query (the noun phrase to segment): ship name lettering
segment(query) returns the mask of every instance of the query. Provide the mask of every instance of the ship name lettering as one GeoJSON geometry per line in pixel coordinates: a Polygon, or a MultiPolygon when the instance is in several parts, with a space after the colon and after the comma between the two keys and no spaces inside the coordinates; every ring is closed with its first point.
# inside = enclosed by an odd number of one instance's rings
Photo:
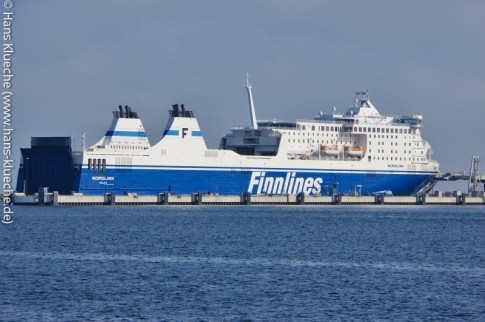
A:
{"type": "Polygon", "coordinates": [[[98,176],[94,176],[93,175],[92,180],[97,181],[105,180],[109,181],[113,181],[114,179],[114,177],[110,177],[98,176]]]}
{"type": "Polygon", "coordinates": [[[321,190],[321,186],[323,182],[323,179],[319,177],[315,178],[311,177],[298,177],[295,172],[287,172],[285,176],[268,176],[265,171],[253,171],[251,177],[247,192],[253,193],[256,188],[256,194],[297,194],[301,192],[308,194],[318,194],[321,190]]]}

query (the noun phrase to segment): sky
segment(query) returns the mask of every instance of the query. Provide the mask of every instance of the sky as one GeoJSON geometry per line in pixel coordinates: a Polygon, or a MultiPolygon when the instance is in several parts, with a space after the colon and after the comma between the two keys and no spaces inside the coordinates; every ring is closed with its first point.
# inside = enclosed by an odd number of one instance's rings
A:
{"type": "Polygon", "coordinates": [[[311,119],[320,111],[329,112],[335,106],[342,113],[354,102],[356,91],[368,90],[373,103],[384,115],[407,115],[421,113],[424,117],[422,135],[431,145],[442,172],[469,171],[471,155],[482,155],[481,172],[485,173],[485,143],[483,131],[485,120],[485,0],[409,0],[405,1],[311,0],[249,0],[245,1],[215,0],[133,1],[117,0],[51,1],[16,0],[14,9],[13,42],[15,46],[13,92],[14,142],[18,161],[20,148],[30,146],[30,136],[72,136],[77,150],[81,147],[83,131],[87,136],[86,143],[91,146],[103,136],[118,105],[130,105],[142,120],[151,143],[155,144],[161,138],[171,104],[182,103],[196,115],[208,146],[217,149],[221,135],[237,125],[251,125],[246,89],[246,72],[250,72],[257,118],[286,120],[311,119]]]}

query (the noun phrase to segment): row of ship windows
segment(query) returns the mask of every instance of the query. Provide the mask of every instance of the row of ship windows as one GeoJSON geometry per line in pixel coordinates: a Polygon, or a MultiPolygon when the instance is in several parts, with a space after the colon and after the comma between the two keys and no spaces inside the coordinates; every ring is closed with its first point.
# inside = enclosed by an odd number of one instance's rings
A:
{"type": "MultiPolygon", "coordinates": [[[[387,133],[404,134],[408,134],[408,129],[396,128],[362,127],[350,127],[342,126],[344,127],[336,126],[311,126],[299,125],[296,129],[303,130],[309,130],[314,131],[318,129],[320,131],[345,131],[350,132],[377,133],[387,133]]],[[[410,134],[416,131],[413,129],[409,129],[410,134]]]]}
{"type": "MultiPolygon", "coordinates": [[[[315,132],[283,132],[283,134],[296,135],[300,136],[320,136],[320,133],[318,132],[316,132],[316,135],[315,134],[315,132]]],[[[327,133],[326,132],[326,136],[329,137],[337,136],[340,134],[329,133],[331,134],[327,133]]],[[[323,134],[322,132],[322,137],[325,136],[324,132],[323,134]]]]}
{"type": "MultiPolygon", "coordinates": [[[[396,136],[391,135],[389,138],[389,135],[384,136],[383,134],[382,136],[383,140],[385,138],[390,139],[388,138],[394,139],[398,139],[398,138],[397,134],[396,136]]],[[[373,134],[375,135],[370,135],[369,138],[381,138],[381,135],[377,135],[373,134]]],[[[406,135],[404,138],[405,139],[407,139],[406,135]]]]}
{"type": "Polygon", "coordinates": [[[139,146],[127,145],[129,146],[121,145],[109,145],[110,148],[115,149],[132,149],[141,150],[146,148],[143,146],[139,146]]]}
{"type": "MultiPolygon", "coordinates": [[[[386,153],[385,150],[381,150],[379,149],[378,148],[377,153],[386,153]]],[[[397,150],[390,150],[391,155],[393,153],[399,153],[399,151],[397,150]]],[[[407,151],[408,150],[403,150],[405,155],[407,153],[411,154],[411,150],[407,151]]],[[[372,151],[372,149],[369,149],[369,153],[373,152],[372,151]]],[[[424,152],[425,151],[421,150],[421,154],[424,154],[424,152]]]]}
{"type": "MultiPolygon", "coordinates": [[[[316,135],[314,134],[316,133],[298,132],[283,132],[283,134],[288,134],[292,135],[292,134],[300,136],[319,136],[321,135],[317,131],[316,135]]],[[[382,138],[393,139],[398,139],[398,135],[382,135],[382,138]]],[[[326,133],[326,136],[323,132],[321,137],[338,137],[339,134],[335,134],[331,133],[332,134],[326,133]]],[[[373,134],[369,135],[369,138],[381,138],[381,134],[376,134],[372,135],[373,134]]],[[[344,133],[343,137],[352,137],[352,134],[348,135],[344,133]]],[[[405,136],[404,139],[407,139],[407,136],[405,136]]]]}
{"type": "Polygon", "coordinates": [[[104,171],[106,168],[106,159],[93,159],[89,158],[88,161],[88,170],[96,171],[96,170],[100,171],[104,171]]]}
{"type": "MultiPolygon", "coordinates": [[[[398,142],[390,142],[390,145],[393,146],[398,146],[398,142]]],[[[379,141],[378,140],[377,145],[385,145],[386,142],[383,142],[379,141]]],[[[411,143],[407,144],[409,143],[404,142],[404,146],[411,146],[411,143]]],[[[369,141],[369,145],[372,145],[372,141],[369,141]]],[[[418,142],[417,144],[416,142],[416,146],[419,146],[418,142]]]]}
{"type": "MultiPolygon", "coordinates": [[[[410,158],[412,157],[405,158],[407,157],[394,157],[396,158],[390,157],[378,157],[374,156],[373,155],[372,160],[393,161],[426,161],[426,159],[422,157],[410,158]]],[[[369,161],[371,160],[371,156],[369,156],[369,161]]]]}
{"type": "MultiPolygon", "coordinates": [[[[324,144],[325,142],[325,140],[316,140],[316,143],[315,140],[307,139],[293,139],[293,142],[291,141],[292,139],[288,139],[288,143],[308,143],[324,144]]],[[[326,142],[328,145],[330,141],[330,144],[335,144],[336,140],[328,140],[326,142]]],[[[357,144],[355,140],[353,144],[357,144]]],[[[341,142],[348,142],[346,141],[338,141],[341,142]]],[[[348,141],[351,142],[353,141],[348,141]]]]}
{"type": "MultiPolygon", "coordinates": [[[[290,143],[303,143],[324,144],[335,144],[337,140],[320,140],[300,139],[288,139],[289,144],[290,143]]],[[[352,144],[352,141],[338,141],[338,143],[343,144],[352,144]]],[[[247,144],[253,143],[252,144],[257,143],[254,141],[245,139],[244,143],[247,144]]],[[[391,147],[392,146],[398,146],[398,142],[390,142],[391,147]]],[[[385,145],[385,142],[382,142],[378,141],[377,144],[380,145],[385,145]]],[[[357,145],[357,141],[353,141],[353,145],[357,145]]],[[[372,145],[372,141],[369,141],[369,145],[372,145]]],[[[406,142],[404,142],[404,146],[408,146],[406,142]]],[[[419,146],[419,142],[414,145],[419,146]]],[[[409,146],[411,146],[411,143],[409,143],[409,146]]]]}

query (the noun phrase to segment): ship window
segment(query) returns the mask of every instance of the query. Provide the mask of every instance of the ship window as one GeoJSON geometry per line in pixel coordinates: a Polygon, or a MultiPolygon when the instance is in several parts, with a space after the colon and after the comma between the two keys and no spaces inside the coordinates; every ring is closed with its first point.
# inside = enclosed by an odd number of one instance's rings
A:
{"type": "Polygon", "coordinates": [[[389,133],[389,128],[386,128],[386,133],[389,133]]]}
{"type": "Polygon", "coordinates": [[[243,140],[243,144],[259,144],[259,138],[244,138],[243,140]]]}
{"type": "Polygon", "coordinates": [[[368,160],[370,163],[371,159],[371,156],[368,156],[368,160]]]}
{"type": "Polygon", "coordinates": [[[329,131],[329,126],[326,126],[326,131],[329,131]]]}
{"type": "Polygon", "coordinates": [[[104,172],[106,169],[106,159],[103,159],[102,162],[102,171],[104,172]]]}
{"type": "Polygon", "coordinates": [[[91,170],[91,160],[89,157],[88,162],[88,170],[91,170]]]}
{"type": "Polygon", "coordinates": [[[377,128],[377,133],[380,133],[380,128],[377,128]]]}

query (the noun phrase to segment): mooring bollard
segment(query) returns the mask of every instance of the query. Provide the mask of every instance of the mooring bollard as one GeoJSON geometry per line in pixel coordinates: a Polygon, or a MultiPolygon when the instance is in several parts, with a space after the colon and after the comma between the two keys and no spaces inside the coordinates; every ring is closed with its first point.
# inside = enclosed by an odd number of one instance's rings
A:
{"type": "Polygon", "coordinates": [[[199,193],[192,193],[191,198],[191,204],[194,205],[202,205],[202,193],[198,192],[199,193]]]}
{"type": "Polygon", "coordinates": [[[169,203],[169,193],[167,192],[157,193],[157,204],[166,205],[170,204],[169,203]]]}
{"type": "Polygon", "coordinates": [[[305,204],[305,194],[303,192],[299,192],[296,199],[296,203],[299,205],[301,205],[305,204]]]}
{"type": "Polygon", "coordinates": [[[244,192],[240,194],[240,201],[241,205],[250,205],[251,203],[251,193],[249,192],[244,192]]]}

